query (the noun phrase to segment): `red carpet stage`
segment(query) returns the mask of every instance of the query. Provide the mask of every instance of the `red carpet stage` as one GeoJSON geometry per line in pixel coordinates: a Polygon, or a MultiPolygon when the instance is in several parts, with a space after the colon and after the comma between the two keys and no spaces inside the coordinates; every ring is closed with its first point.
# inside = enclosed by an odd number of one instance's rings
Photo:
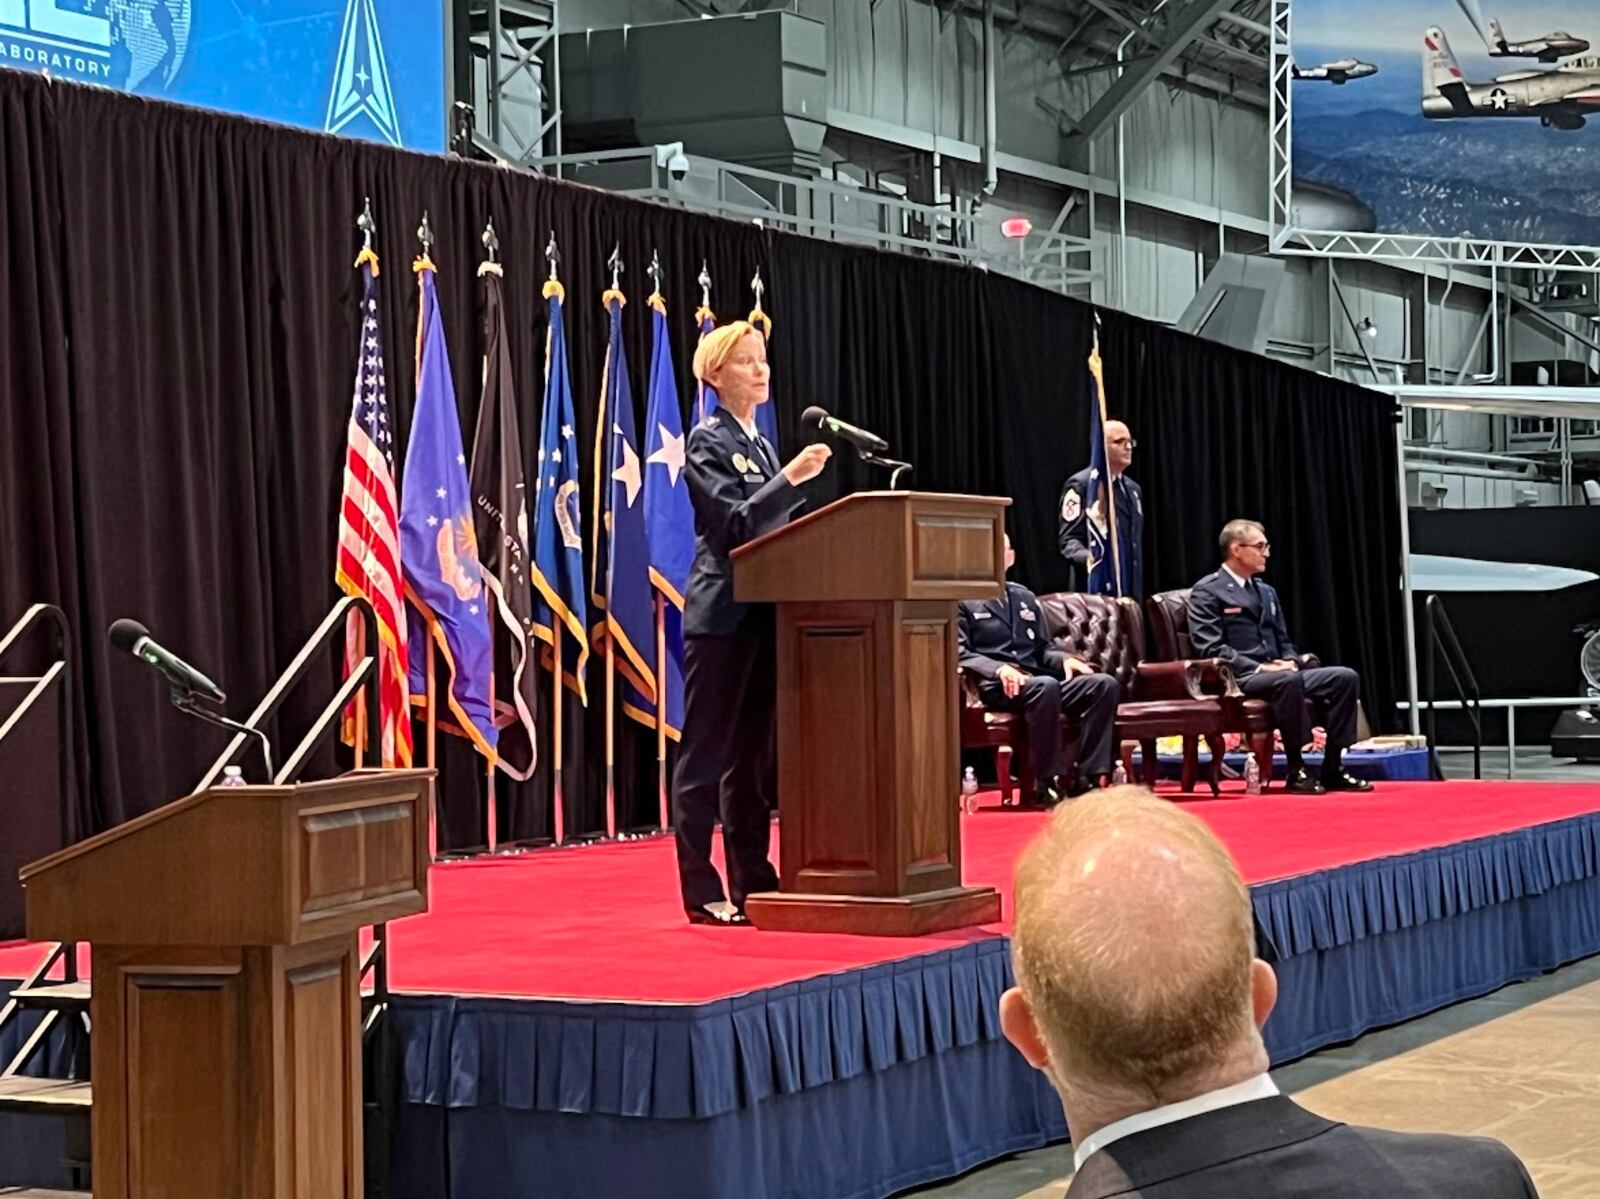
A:
{"type": "MultiPolygon", "coordinates": [[[[391,926],[390,975],[404,1114],[394,1148],[393,1195],[498,1199],[519,1195],[876,1196],[1065,1135],[1053,1096],[998,1036],[994,1000],[1011,979],[1004,925],[902,940],[690,927],[678,914],[672,841],[659,839],[440,865],[432,872],[432,911],[391,926]]],[[[1223,836],[1251,886],[1263,951],[1277,962],[1284,994],[1267,1036],[1277,1062],[1600,951],[1600,786],[1485,782],[1385,784],[1374,796],[1321,799],[1233,795],[1186,804],[1223,836]]],[[[1001,888],[1009,920],[1011,867],[1045,815],[986,811],[964,820],[966,880],[1001,888]]],[[[0,979],[21,977],[40,957],[36,946],[0,947],[0,979]]]]}

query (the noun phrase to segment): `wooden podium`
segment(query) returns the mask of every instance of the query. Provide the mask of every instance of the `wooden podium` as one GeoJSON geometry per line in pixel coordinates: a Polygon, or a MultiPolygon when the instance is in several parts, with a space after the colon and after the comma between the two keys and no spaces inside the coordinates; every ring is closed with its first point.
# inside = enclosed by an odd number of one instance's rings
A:
{"type": "Polygon", "coordinates": [[[1004,499],[901,492],[865,492],[845,498],[734,551],[735,595],[740,600],[777,603],[777,739],[781,811],[781,891],[749,897],[746,910],[754,924],[768,929],[910,935],[999,920],[1001,899],[993,888],[961,886],[956,600],[1000,594],[1004,577],[1004,499]]]}
{"type": "Polygon", "coordinates": [[[183,1195],[221,1199],[363,1199],[359,927],[427,909],[427,815],[432,801],[432,770],[371,772],[302,785],[217,788],[188,797],[32,864],[22,871],[30,938],[92,941],[92,1159],[96,1199],[183,1195]]]}

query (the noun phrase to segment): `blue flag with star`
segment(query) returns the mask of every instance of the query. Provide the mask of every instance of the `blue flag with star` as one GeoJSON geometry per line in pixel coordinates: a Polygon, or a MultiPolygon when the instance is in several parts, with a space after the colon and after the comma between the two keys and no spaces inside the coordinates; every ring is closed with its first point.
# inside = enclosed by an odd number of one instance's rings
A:
{"type": "Polygon", "coordinates": [[[548,645],[553,645],[560,630],[561,654],[560,673],[565,683],[587,704],[586,669],[589,652],[582,555],[579,468],[574,422],[574,411],[563,319],[564,287],[552,278],[544,286],[548,315],[544,395],[537,463],[533,524],[533,634],[548,645]]]}
{"type": "Polygon", "coordinates": [[[649,552],[649,582],[662,597],[665,629],[665,660],[657,665],[658,688],[663,694],[666,734],[676,739],[681,734],[683,711],[683,601],[695,550],[693,511],[684,474],[686,443],[668,332],[665,301],[658,292],[649,298],[652,315],[652,352],[644,437],[644,514],[649,552]]]}
{"type": "Polygon", "coordinates": [[[426,256],[416,263],[420,294],[416,399],[406,457],[399,521],[406,598],[421,618],[409,622],[409,672],[412,703],[426,703],[426,662],[436,646],[449,672],[442,694],[453,720],[441,719],[439,727],[468,737],[483,755],[494,760],[497,735],[491,711],[490,687],[493,653],[485,586],[478,554],[472,499],[443,324],[436,291],[434,265],[426,256]]]}
{"type": "Polygon", "coordinates": [[[638,451],[631,384],[622,337],[623,293],[614,287],[603,294],[609,331],[595,446],[595,558],[591,598],[600,617],[590,640],[596,649],[609,643],[617,671],[625,681],[622,709],[637,720],[655,724],[656,640],[643,495],[643,460],[638,451]]]}
{"type": "Polygon", "coordinates": [[[1105,429],[1107,416],[1102,362],[1096,333],[1088,361],[1091,384],[1090,409],[1090,471],[1083,498],[1089,555],[1087,588],[1090,593],[1122,596],[1132,594],[1129,577],[1131,566],[1116,550],[1118,536],[1114,494],[1110,481],[1105,429]]]}

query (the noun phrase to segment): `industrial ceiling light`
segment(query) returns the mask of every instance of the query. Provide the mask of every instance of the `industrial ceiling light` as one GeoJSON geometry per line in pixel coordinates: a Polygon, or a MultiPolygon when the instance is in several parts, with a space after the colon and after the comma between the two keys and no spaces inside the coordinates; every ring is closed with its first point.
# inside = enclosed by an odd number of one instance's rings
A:
{"type": "Polygon", "coordinates": [[[1362,335],[1370,339],[1375,339],[1378,335],[1378,329],[1370,317],[1364,317],[1361,322],[1360,331],[1362,335]]]}

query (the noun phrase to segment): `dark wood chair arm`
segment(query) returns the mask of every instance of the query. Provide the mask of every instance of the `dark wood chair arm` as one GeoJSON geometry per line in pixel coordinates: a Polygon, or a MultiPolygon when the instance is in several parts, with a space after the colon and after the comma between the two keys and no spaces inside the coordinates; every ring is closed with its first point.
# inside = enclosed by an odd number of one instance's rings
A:
{"type": "Polygon", "coordinates": [[[1204,699],[1209,697],[1202,688],[1200,663],[1192,661],[1173,661],[1169,662],[1141,662],[1135,667],[1130,699],[1135,702],[1166,700],[1204,699]]]}
{"type": "Polygon", "coordinates": [[[1199,668],[1201,685],[1207,695],[1234,698],[1239,698],[1242,694],[1237,682],[1237,677],[1230,665],[1221,658],[1192,659],[1193,664],[1199,668]]]}

